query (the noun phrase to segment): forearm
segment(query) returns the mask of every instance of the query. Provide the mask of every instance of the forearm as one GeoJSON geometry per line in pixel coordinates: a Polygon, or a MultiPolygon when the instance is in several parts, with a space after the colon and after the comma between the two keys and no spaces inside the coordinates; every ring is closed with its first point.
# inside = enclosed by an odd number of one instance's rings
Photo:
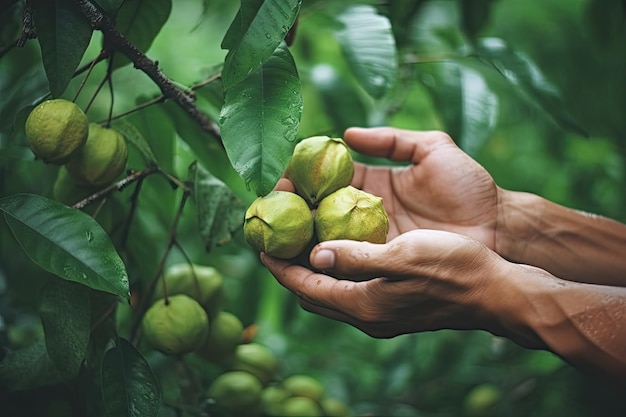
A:
{"type": "Polygon", "coordinates": [[[500,302],[492,300],[492,314],[497,320],[492,332],[506,337],[528,348],[549,350],[583,372],[620,387],[626,387],[626,288],[572,282],[561,280],[538,268],[522,265],[512,265],[504,284],[499,290],[507,293],[500,296],[500,302]]]}
{"type": "Polygon", "coordinates": [[[610,219],[581,212],[558,205],[535,195],[499,189],[499,209],[496,234],[496,251],[502,256],[514,262],[537,266],[563,279],[573,281],[626,287],[626,225],[610,219]]]}

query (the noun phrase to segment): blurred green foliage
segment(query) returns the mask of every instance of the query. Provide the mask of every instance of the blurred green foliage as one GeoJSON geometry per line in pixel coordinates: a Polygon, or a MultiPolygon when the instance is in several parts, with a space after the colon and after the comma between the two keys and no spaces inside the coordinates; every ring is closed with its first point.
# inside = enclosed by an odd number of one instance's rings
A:
{"type": "MultiPolygon", "coordinates": [[[[398,51],[397,80],[384,97],[373,99],[358,83],[337,40],[334,16],[341,2],[304,0],[292,49],[302,84],[304,106],[298,136],[341,135],[345,127],[386,125],[415,130],[443,129],[490,171],[500,187],[539,194],[560,204],[626,221],[626,24],[626,6],[619,0],[546,0],[538,3],[520,0],[451,1],[441,0],[364,2],[390,17],[398,51]],[[502,43],[531,64],[525,78],[508,77],[480,58],[479,47],[487,39],[502,43]]],[[[197,231],[195,206],[188,204],[178,229],[178,247],[173,250],[167,264],[190,260],[216,266],[227,278],[228,307],[247,325],[258,325],[257,339],[279,355],[284,373],[311,373],[337,397],[348,402],[358,414],[400,416],[624,416],[624,399],[600,387],[548,352],[526,350],[510,342],[480,331],[440,331],[375,340],[348,326],[301,311],[294,296],[281,287],[265,269],[238,234],[231,244],[206,253],[197,231]],[[472,408],[470,398],[477,387],[496,387],[498,392],[481,411],[472,408]]],[[[29,106],[46,93],[47,83],[35,42],[28,42],[24,48],[14,48],[0,59],[0,197],[25,191],[49,196],[56,169],[33,161],[19,128],[29,106]]],[[[215,75],[226,55],[219,44],[237,11],[236,1],[174,1],[171,15],[147,52],[169,78],[186,87],[215,75]]],[[[25,347],[42,331],[35,312],[39,302],[38,288],[49,278],[21,252],[4,222],[0,222],[0,293],[3,297],[0,346],[25,347]]],[[[135,249],[124,254],[132,283],[153,276],[182,193],[162,177],[150,177],[145,181],[127,246],[135,249]]],[[[130,120],[139,127],[163,167],[184,179],[196,153],[181,137],[184,129],[194,129],[171,115],[178,110],[168,103],[132,115],[130,120]]],[[[114,73],[115,96],[94,101],[89,118],[104,120],[112,103],[114,115],[159,94],[158,88],[144,75],[127,65],[114,73]]],[[[249,204],[255,196],[218,153],[210,170],[249,204]]],[[[123,238],[122,224],[133,189],[127,189],[111,198],[112,217],[111,236],[116,242],[123,238]]],[[[201,110],[218,119],[221,93],[211,84],[197,91],[201,110]]],[[[19,26],[2,26],[0,37],[4,46],[19,35],[19,26]]],[[[97,32],[84,57],[95,57],[102,46],[97,32]]],[[[53,400],[64,387],[37,391],[39,397],[53,400]]],[[[131,150],[129,166],[142,166],[142,155],[131,150]]],[[[176,377],[164,372],[164,387],[176,386],[176,377]]],[[[180,416],[173,408],[161,407],[161,416],[180,416]]],[[[96,66],[91,80],[100,80],[106,68],[96,66]]],[[[150,358],[156,374],[161,371],[159,358],[150,358]]],[[[85,107],[90,94],[80,95],[77,102],[85,107]]],[[[69,92],[77,90],[80,78],[71,81],[69,92]]],[[[62,415],[64,404],[56,404],[58,410],[47,415],[62,415]]],[[[92,93],[97,81],[90,81],[85,88],[92,93]]],[[[372,164],[385,162],[354,155],[372,164]]]]}

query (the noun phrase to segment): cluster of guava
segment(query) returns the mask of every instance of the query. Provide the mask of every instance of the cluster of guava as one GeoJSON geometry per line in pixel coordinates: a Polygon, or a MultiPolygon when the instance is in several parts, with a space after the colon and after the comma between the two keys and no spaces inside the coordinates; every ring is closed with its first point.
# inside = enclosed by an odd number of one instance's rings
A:
{"type": "Polygon", "coordinates": [[[128,157],[127,147],[123,135],[117,130],[89,121],[82,109],[72,101],[61,99],[51,99],[38,104],[30,113],[25,124],[25,131],[27,142],[37,159],[50,164],[61,165],[52,193],[56,199],[68,204],[75,203],[76,199],[91,194],[96,188],[108,185],[125,170],[128,157]]]}
{"type": "Polygon", "coordinates": [[[343,417],[351,415],[350,408],[343,402],[325,394],[323,386],[313,377],[299,374],[281,378],[281,365],[278,358],[270,348],[244,336],[245,330],[241,320],[234,314],[225,310],[224,276],[215,267],[188,263],[177,263],[169,266],[162,275],[163,282],[153,296],[153,302],[144,315],[141,327],[143,345],[167,355],[176,356],[193,354],[219,367],[221,371],[209,384],[204,395],[209,403],[225,415],[256,417],[267,416],[334,416],[343,417]]]}
{"type": "Polygon", "coordinates": [[[354,174],[354,163],[348,147],[342,139],[325,136],[314,136],[300,141],[296,146],[284,176],[293,183],[296,192],[273,191],[264,196],[258,197],[249,207],[245,215],[244,226],[244,235],[247,242],[254,248],[275,257],[286,259],[294,258],[317,242],[330,240],[343,239],[384,243],[389,229],[389,220],[381,198],[350,185],[354,174]]]}

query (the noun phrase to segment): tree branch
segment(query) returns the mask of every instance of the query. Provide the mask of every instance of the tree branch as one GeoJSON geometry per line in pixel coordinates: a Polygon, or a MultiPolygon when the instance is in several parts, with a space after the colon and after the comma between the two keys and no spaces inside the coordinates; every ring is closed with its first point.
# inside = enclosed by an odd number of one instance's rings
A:
{"type": "Polygon", "coordinates": [[[93,29],[101,31],[105,39],[105,44],[110,46],[124,55],[133,63],[134,67],[142,71],[158,85],[164,97],[173,100],[199,124],[201,128],[221,142],[221,136],[218,126],[196,107],[194,94],[180,89],[168,78],[160,70],[157,63],[149,58],[131,43],[117,29],[112,19],[102,12],[89,0],[74,0],[80,10],[90,23],[93,29]]]}

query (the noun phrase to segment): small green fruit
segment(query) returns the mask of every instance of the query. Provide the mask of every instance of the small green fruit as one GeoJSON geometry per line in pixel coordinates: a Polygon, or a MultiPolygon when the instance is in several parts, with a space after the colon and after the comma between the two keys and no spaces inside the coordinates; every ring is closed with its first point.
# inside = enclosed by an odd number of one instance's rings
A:
{"type": "Polygon", "coordinates": [[[294,396],[306,397],[318,402],[324,397],[324,388],[319,381],[311,376],[302,374],[295,374],[286,378],[283,382],[283,386],[294,396]]]}
{"type": "Polygon", "coordinates": [[[283,402],[282,408],[285,416],[294,417],[317,417],[323,415],[317,403],[308,397],[295,396],[289,398],[283,402]]]}
{"type": "MultiPolygon", "coordinates": [[[[193,298],[201,304],[205,309],[210,319],[216,316],[223,306],[225,300],[224,287],[224,277],[216,268],[209,266],[183,262],[171,265],[165,270],[163,278],[165,282],[165,286],[168,294],[172,295],[179,294],[185,294],[193,298]]],[[[163,287],[160,284],[155,292],[155,298],[164,298],[163,287]]]]}
{"type": "Polygon", "coordinates": [[[166,303],[166,299],[159,299],[147,310],[142,321],[142,327],[143,335],[148,343],[155,349],[169,355],[178,355],[196,351],[206,340],[209,330],[209,324],[208,317],[205,311],[195,299],[183,294],[169,296],[166,303]]]}
{"type": "Polygon", "coordinates": [[[57,177],[53,185],[52,195],[54,199],[67,205],[73,205],[99,190],[96,187],[86,186],[76,181],[68,172],[65,166],[61,166],[57,174],[57,177]]]}
{"type": "Polygon", "coordinates": [[[348,417],[352,416],[352,412],[346,403],[338,399],[331,397],[326,397],[321,400],[321,406],[324,411],[326,416],[331,417],[348,417]]]}
{"type": "Polygon", "coordinates": [[[42,102],[33,109],[27,118],[25,125],[26,139],[34,154],[44,162],[61,165],[69,161],[78,150],[85,145],[88,135],[88,119],[84,112],[73,102],[63,99],[53,99],[42,102]]]}
{"type": "Polygon", "coordinates": [[[382,203],[382,198],[368,193],[351,186],[347,186],[336,191],[323,199],[320,203],[316,212],[314,221],[317,238],[321,241],[344,239],[377,243],[385,243],[389,227],[389,219],[382,203]]]}
{"type": "Polygon", "coordinates": [[[313,216],[306,202],[303,198],[294,193],[283,191],[273,191],[265,196],[257,198],[246,211],[244,226],[244,236],[247,242],[254,248],[259,251],[278,258],[289,259],[299,255],[308,245],[314,234],[313,216]]]}
{"type": "Polygon", "coordinates": [[[263,390],[262,397],[262,406],[263,414],[269,416],[285,416],[282,405],[285,400],[292,395],[283,387],[274,385],[270,385],[263,390]]]}
{"type": "Polygon", "coordinates": [[[253,374],[265,385],[275,379],[279,370],[279,364],[277,358],[271,349],[264,345],[252,342],[238,345],[235,351],[234,359],[232,369],[237,370],[246,371],[253,374]]]}
{"type": "Polygon", "coordinates": [[[464,407],[465,415],[472,417],[485,417],[493,415],[492,411],[494,406],[500,399],[502,395],[500,388],[492,384],[485,383],[477,386],[467,393],[464,400],[464,407]]]}
{"type": "Polygon", "coordinates": [[[87,140],[84,145],[72,158],[66,165],[69,173],[82,183],[95,186],[100,186],[107,185],[119,176],[125,169],[128,157],[128,152],[125,140],[122,134],[115,129],[104,127],[96,123],[89,123],[89,134],[87,140]]]}
{"type": "Polygon", "coordinates": [[[211,384],[208,389],[208,396],[219,406],[231,411],[241,413],[245,415],[255,415],[259,413],[261,408],[261,397],[263,389],[261,382],[253,375],[244,371],[229,371],[218,376],[211,384]]]}
{"type": "Polygon", "coordinates": [[[311,206],[315,206],[325,197],[335,191],[350,184],[354,174],[354,166],[352,157],[347,146],[341,138],[331,138],[327,136],[315,136],[300,141],[296,146],[289,164],[285,173],[285,177],[291,180],[298,194],[302,196],[311,206]]]}
{"type": "Polygon", "coordinates": [[[215,318],[211,320],[209,332],[206,342],[198,352],[202,356],[211,361],[217,362],[226,358],[234,353],[242,338],[244,327],[242,323],[238,317],[230,312],[220,311],[215,318]]]}

